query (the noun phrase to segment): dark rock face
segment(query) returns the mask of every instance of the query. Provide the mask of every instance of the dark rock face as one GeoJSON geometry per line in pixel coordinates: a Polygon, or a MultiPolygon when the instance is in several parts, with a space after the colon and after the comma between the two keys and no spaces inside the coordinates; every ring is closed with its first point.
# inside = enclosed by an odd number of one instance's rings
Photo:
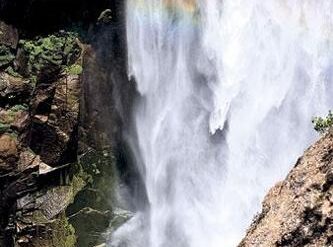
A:
{"type": "Polygon", "coordinates": [[[115,191],[124,176],[127,181],[135,175],[127,171],[122,133],[131,104],[132,95],[135,90],[128,81],[126,70],[125,30],[123,25],[124,1],[118,0],[83,1],[79,0],[23,0],[0,1],[0,246],[12,247],[29,246],[67,247],[71,246],[90,247],[106,242],[101,235],[115,221],[114,229],[129,218],[125,213],[120,216],[115,213],[123,204],[119,203],[115,191]],[[106,45],[108,49],[99,49],[106,45]]]}
{"type": "Polygon", "coordinates": [[[31,103],[31,110],[34,114],[32,118],[31,129],[26,140],[33,151],[39,153],[42,160],[52,166],[56,166],[60,164],[65,160],[68,162],[75,162],[76,158],[75,152],[77,144],[73,143],[72,138],[77,140],[77,136],[72,136],[76,133],[78,121],[80,90],[80,80],[78,75],[66,75],[54,83],[43,88],[38,86],[35,91],[34,98],[31,103]],[[66,149],[70,148],[74,152],[70,158],[71,152],[66,149]]]}
{"type": "Polygon", "coordinates": [[[19,38],[17,29],[12,26],[0,21],[0,44],[3,45],[10,47],[8,48],[17,49],[18,39],[19,38]]]}
{"type": "Polygon", "coordinates": [[[112,18],[112,25],[109,24],[109,11],[103,12],[100,17],[100,20],[93,31],[92,39],[84,59],[83,88],[82,101],[81,122],[79,131],[84,143],[97,149],[101,149],[105,144],[111,148],[116,162],[117,170],[122,181],[126,186],[127,190],[126,192],[128,199],[126,203],[130,210],[136,210],[145,206],[140,203],[145,203],[146,193],[142,178],[133,161],[131,152],[126,142],[124,136],[129,135],[129,124],[132,120],[132,108],[138,96],[135,81],[129,79],[127,73],[127,64],[126,35],[124,25],[123,17],[124,12],[118,10],[124,8],[125,1],[116,5],[118,6],[116,18],[112,18]],[[103,47],[107,47],[107,49],[100,49],[103,47]]]}
{"type": "Polygon", "coordinates": [[[18,33],[17,29],[16,29],[10,25],[8,25],[0,20],[0,68],[9,65],[15,58],[16,57],[12,54],[12,50],[16,49],[18,41],[18,33]]]}
{"type": "Polygon", "coordinates": [[[256,246],[284,246],[293,247],[314,246],[312,247],[332,246],[333,242],[333,203],[332,199],[333,191],[333,137],[332,133],[328,133],[306,151],[296,164],[285,180],[279,183],[270,190],[263,203],[263,210],[256,218],[248,231],[246,236],[239,246],[241,247],[256,246]]]}
{"type": "Polygon", "coordinates": [[[9,36],[0,40],[9,47],[15,58],[20,49],[24,49],[24,60],[28,62],[22,66],[29,69],[27,74],[20,73],[20,69],[15,70],[15,60],[8,64],[0,73],[1,88],[0,93],[0,124],[1,128],[0,143],[0,190],[1,194],[0,213],[0,246],[54,246],[73,246],[75,242],[74,231],[67,222],[64,211],[72,201],[76,193],[86,185],[84,173],[73,173],[74,166],[69,165],[76,161],[78,134],[77,130],[79,115],[79,107],[81,76],[69,70],[73,65],[82,66],[82,59],[84,48],[77,39],[71,38],[71,34],[64,33],[59,36],[48,37],[41,39],[21,42],[16,50],[18,32],[2,23],[1,28],[8,30],[9,36]],[[61,60],[55,62],[51,59],[59,54],[63,55],[61,60]],[[58,47],[68,50],[68,54],[62,51],[56,52],[58,47]],[[67,59],[69,54],[76,54],[75,58],[67,59]],[[63,234],[62,238],[57,239],[59,233],[63,234]],[[47,52],[53,48],[53,55],[47,52]],[[59,44],[61,40],[66,40],[64,44],[59,44]],[[48,43],[48,47],[46,49],[44,43],[48,43]],[[26,49],[28,43],[30,50],[26,49]]]}

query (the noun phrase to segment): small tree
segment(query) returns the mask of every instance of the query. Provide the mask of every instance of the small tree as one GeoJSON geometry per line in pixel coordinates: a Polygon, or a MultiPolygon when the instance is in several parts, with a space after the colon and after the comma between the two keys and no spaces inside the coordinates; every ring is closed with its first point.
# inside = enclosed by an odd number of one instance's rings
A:
{"type": "Polygon", "coordinates": [[[314,129],[321,134],[325,134],[333,125],[333,115],[332,111],[329,111],[328,115],[325,117],[324,118],[320,117],[314,117],[312,120],[313,125],[314,123],[314,129]]]}

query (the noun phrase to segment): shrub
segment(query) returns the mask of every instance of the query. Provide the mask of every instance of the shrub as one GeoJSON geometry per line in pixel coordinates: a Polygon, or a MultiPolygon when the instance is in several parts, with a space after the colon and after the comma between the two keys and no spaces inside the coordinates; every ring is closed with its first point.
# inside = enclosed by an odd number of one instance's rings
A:
{"type": "Polygon", "coordinates": [[[62,69],[73,64],[80,55],[81,50],[76,40],[77,37],[75,33],[64,32],[56,35],[49,35],[49,36],[33,40],[20,40],[20,44],[24,51],[27,58],[27,63],[28,73],[34,75],[38,75],[46,69],[50,70],[55,71],[62,69]]]}
{"type": "Polygon", "coordinates": [[[333,125],[333,114],[330,110],[327,116],[323,118],[324,117],[314,117],[312,120],[313,125],[314,123],[314,129],[318,132],[322,134],[326,133],[333,125]]]}

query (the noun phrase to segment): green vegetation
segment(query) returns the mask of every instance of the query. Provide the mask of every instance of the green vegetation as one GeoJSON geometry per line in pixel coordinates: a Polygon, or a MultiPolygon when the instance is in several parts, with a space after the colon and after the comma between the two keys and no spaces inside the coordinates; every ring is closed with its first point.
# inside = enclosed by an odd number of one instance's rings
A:
{"type": "Polygon", "coordinates": [[[9,130],[11,124],[13,124],[20,112],[28,110],[28,106],[26,105],[16,105],[6,111],[2,111],[0,115],[0,132],[2,133],[8,130],[9,130]]]}
{"type": "Polygon", "coordinates": [[[20,44],[25,52],[28,61],[27,64],[27,70],[29,74],[34,75],[38,75],[46,70],[49,71],[58,71],[64,68],[73,64],[76,60],[80,54],[81,50],[76,40],[77,36],[75,33],[66,32],[56,35],[50,35],[46,37],[33,40],[21,40],[20,44]]]}
{"type": "Polygon", "coordinates": [[[314,117],[312,121],[312,122],[314,125],[314,129],[321,134],[323,134],[327,132],[333,125],[333,114],[330,110],[327,116],[323,118],[324,117],[314,117]]]}
{"type": "Polygon", "coordinates": [[[25,104],[21,105],[16,105],[11,108],[10,111],[15,112],[24,111],[28,110],[28,106],[25,104]]]}
{"type": "Polygon", "coordinates": [[[10,75],[14,77],[22,77],[19,73],[14,70],[12,66],[10,66],[6,68],[5,71],[10,75]]]}
{"type": "Polygon", "coordinates": [[[78,64],[74,64],[70,66],[65,69],[66,73],[68,73],[70,75],[78,75],[82,74],[83,70],[82,66],[78,64]]]}
{"type": "Polygon", "coordinates": [[[0,123],[4,124],[8,124],[8,125],[12,124],[15,120],[16,114],[16,112],[10,111],[11,110],[7,111],[5,112],[7,113],[1,114],[0,119],[0,123]]]}
{"type": "Polygon", "coordinates": [[[60,213],[54,220],[50,221],[44,216],[42,212],[38,211],[34,213],[33,220],[38,223],[42,225],[46,225],[52,229],[53,229],[47,237],[40,238],[35,240],[37,246],[49,246],[70,247],[76,247],[76,241],[75,230],[73,226],[69,223],[65,214],[66,213],[60,213]]]}
{"type": "Polygon", "coordinates": [[[2,134],[6,132],[10,129],[10,125],[6,124],[0,122],[0,134],[2,134]]]}

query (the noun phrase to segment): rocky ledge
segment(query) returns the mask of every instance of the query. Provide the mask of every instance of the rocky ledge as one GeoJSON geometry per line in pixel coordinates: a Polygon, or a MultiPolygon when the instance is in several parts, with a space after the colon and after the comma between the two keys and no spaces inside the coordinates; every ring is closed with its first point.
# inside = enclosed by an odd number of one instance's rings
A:
{"type": "Polygon", "coordinates": [[[306,246],[318,247],[333,246],[333,131],[331,130],[316,143],[308,149],[298,161],[285,180],[279,183],[273,187],[264,199],[262,212],[255,219],[239,247],[271,247],[275,246],[302,247],[306,246]]]}

